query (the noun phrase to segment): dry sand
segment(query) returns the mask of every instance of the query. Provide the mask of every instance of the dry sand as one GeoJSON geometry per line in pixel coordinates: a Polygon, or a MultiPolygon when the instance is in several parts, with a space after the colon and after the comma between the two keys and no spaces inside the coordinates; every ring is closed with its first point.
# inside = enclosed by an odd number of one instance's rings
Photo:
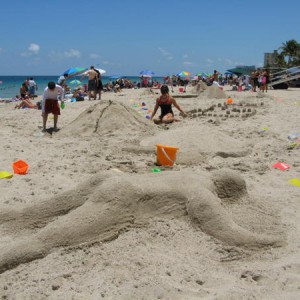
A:
{"type": "MultiPolygon", "coordinates": [[[[266,94],[247,92],[232,92],[228,86],[222,91],[215,87],[206,89],[189,87],[186,94],[173,93],[177,101],[191,116],[168,126],[156,126],[145,117],[148,109],[152,109],[159,91],[154,89],[124,90],[120,93],[104,93],[103,100],[67,103],[59,120],[60,132],[41,135],[41,111],[28,109],[14,110],[14,103],[0,103],[0,135],[1,141],[0,170],[12,171],[12,162],[21,159],[30,165],[27,175],[15,175],[10,179],[0,179],[0,297],[6,299],[300,299],[300,272],[299,235],[300,229],[299,188],[287,182],[292,178],[300,178],[299,148],[291,146],[288,135],[299,131],[300,89],[271,90],[266,94]],[[162,172],[153,174],[152,169],[156,167],[156,143],[180,147],[174,167],[161,167],[162,172]],[[292,167],[284,172],[271,167],[278,161],[288,163],[292,167]],[[233,105],[224,105],[229,95],[233,100],[233,105]]],[[[50,117],[49,128],[53,121],[50,117]]]]}

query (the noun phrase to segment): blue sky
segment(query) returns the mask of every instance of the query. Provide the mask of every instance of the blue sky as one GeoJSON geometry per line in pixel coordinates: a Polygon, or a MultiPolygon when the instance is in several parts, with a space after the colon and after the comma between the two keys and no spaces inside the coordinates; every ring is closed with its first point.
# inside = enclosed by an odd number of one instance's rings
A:
{"type": "Polygon", "coordinates": [[[87,67],[94,65],[107,71],[107,75],[137,75],[141,70],[151,69],[159,76],[178,73],[183,70],[194,73],[201,72],[211,72],[215,69],[223,72],[240,64],[262,66],[265,52],[272,52],[290,39],[300,40],[299,20],[300,0],[262,0],[258,1],[224,0],[205,1],[199,0],[152,0],[148,1],[138,0],[85,0],[12,0],[1,3],[0,52],[0,75],[59,75],[65,70],[71,67],[87,67]]]}

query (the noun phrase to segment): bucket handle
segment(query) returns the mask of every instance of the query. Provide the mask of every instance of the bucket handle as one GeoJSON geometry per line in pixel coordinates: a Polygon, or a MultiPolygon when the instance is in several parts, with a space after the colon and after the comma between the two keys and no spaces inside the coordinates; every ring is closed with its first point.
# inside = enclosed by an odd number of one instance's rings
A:
{"type": "Polygon", "coordinates": [[[174,163],[176,162],[172,160],[166,152],[164,148],[162,146],[161,150],[162,152],[165,156],[170,162],[174,163]]]}

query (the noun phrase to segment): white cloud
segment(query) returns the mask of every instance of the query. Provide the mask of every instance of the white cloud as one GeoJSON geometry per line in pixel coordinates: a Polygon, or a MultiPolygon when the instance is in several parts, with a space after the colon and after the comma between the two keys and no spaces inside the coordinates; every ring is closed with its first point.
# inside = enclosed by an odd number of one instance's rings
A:
{"type": "Polygon", "coordinates": [[[207,63],[212,64],[214,61],[212,59],[208,58],[206,60],[207,63]]]}
{"type": "Polygon", "coordinates": [[[158,49],[163,56],[168,60],[172,60],[173,58],[171,54],[166,50],[162,48],[159,47],[158,49]]]}
{"type": "Polygon", "coordinates": [[[95,59],[99,58],[100,56],[100,55],[93,53],[91,53],[90,56],[90,58],[95,59]]]}
{"type": "Polygon", "coordinates": [[[31,43],[28,48],[29,51],[35,54],[38,54],[40,49],[40,46],[38,44],[32,43],[31,43]]]}
{"type": "Polygon", "coordinates": [[[81,56],[81,54],[79,50],[71,49],[67,51],[64,51],[64,55],[67,57],[75,57],[80,58],[81,56]]]}
{"type": "Polygon", "coordinates": [[[32,43],[31,43],[28,48],[27,51],[21,53],[20,55],[24,57],[27,57],[33,55],[38,55],[40,50],[40,46],[38,44],[32,43]]]}

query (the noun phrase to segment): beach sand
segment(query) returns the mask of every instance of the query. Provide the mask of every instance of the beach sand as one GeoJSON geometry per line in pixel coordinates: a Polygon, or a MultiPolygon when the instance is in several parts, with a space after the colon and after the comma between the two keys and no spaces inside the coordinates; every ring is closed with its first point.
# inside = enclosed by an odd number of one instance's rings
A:
{"type": "MultiPolygon", "coordinates": [[[[197,91],[196,87],[188,87],[187,93],[179,93],[177,88],[173,94],[179,104],[191,116],[182,119],[175,108],[175,114],[181,121],[165,126],[156,126],[145,117],[154,106],[160,90],[154,89],[124,90],[120,93],[103,93],[101,101],[85,101],[66,104],[58,123],[60,132],[41,134],[41,111],[33,109],[14,110],[15,103],[0,103],[0,137],[1,141],[0,170],[12,171],[12,162],[19,160],[25,160],[30,165],[26,175],[15,175],[10,179],[0,179],[0,293],[1,299],[266,299],[299,299],[300,291],[300,217],[299,188],[289,183],[291,178],[300,178],[300,147],[287,138],[290,134],[299,132],[300,89],[270,90],[266,94],[231,91],[228,85],[223,91],[213,88],[197,91]],[[174,167],[156,166],[156,144],[179,147],[174,167]],[[288,164],[290,169],[283,171],[271,167],[279,161],[288,164]],[[228,97],[233,98],[233,104],[225,106],[228,97]],[[153,168],[160,168],[161,172],[152,172],[153,168]]],[[[53,126],[53,120],[50,116],[48,126],[53,126]]]]}

